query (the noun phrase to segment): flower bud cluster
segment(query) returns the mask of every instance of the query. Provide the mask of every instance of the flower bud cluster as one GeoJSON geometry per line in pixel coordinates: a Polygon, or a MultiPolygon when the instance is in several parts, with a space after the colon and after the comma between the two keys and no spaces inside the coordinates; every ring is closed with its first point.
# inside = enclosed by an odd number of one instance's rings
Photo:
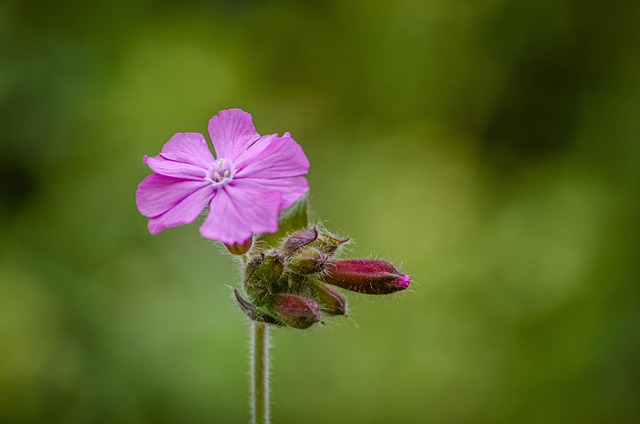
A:
{"type": "Polygon", "coordinates": [[[313,226],[289,235],[280,245],[278,249],[260,251],[252,256],[246,264],[244,276],[244,291],[249,300],[245,299],[237,288],[234,293],[240,308],[252,320],[265,323],[303,329],[322,321],[322,316],[338,316],[347,314],[347,303],[345,297],[339,292],[329,287],[331,285],[352,291],[368,294],[388,294],[408,288],[410,280],[409,276],[400,272],[389,262],[377,260],[336,260],[332,258],[348,240],[323,232],[313,226]]]}

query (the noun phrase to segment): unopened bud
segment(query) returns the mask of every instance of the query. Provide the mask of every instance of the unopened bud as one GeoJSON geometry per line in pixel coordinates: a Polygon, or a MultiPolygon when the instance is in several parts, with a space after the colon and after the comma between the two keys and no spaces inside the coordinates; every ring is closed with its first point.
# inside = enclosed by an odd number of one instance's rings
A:
{"type": "Polygon", "coordinates": [[[283,243],[280,250],[285,257],[291,256],[295,252],[307,245],[315,241],[318,237],[318,233],[315,227],[310,228],[298,231],[290,235],[283,243]]]}
{"type": "Polygon", "coordinates": [[[282,325],[276,319],[249,302],[242,297],[237,289],[234,289],[234,294],[240,308],[251,320],[271,324],[282,325]]]}
{"type": "Polygon", "coordinates": [[[253,297],[260,306],[264,297],[272,291],[273,287],[275,287],[282,276],[284,267],[282,261],[278,255],[272,252],[263,253],[251,259],[247,264],[245,270],[245,289],[249,295],[253,297]]]}
{"type": "Polygon", "coordinates": [[[388,262],[379,260],[365,260],[358,259],[354,260],[331,261],[327,266],[327,274],[323,275],[326,283],[338,286],[348,290],[368,294],[388,294],[408,288],[410,281],[410,277],[396,270],[394,266],[388,262]]]}
{"type": "Polygon", "coordinates": [[[225,245],[229,251],[230,252],[235,255],[243,255],[250,251],[250,250],[252,246],[252,236],[242,243],[231,245],[225,245]]]}
{"type": "Polygon", "coordinates": [[[289,258],[287,267],[295,273],[305,275],[316,273],[323,270],[328,259],[328,255],[326,253],[322,252],[315,248],[306,248],[299,251],[289,258]]]}
{"type": "Polygon", "coordinates": [[[346,300],[342,295],[328,287],[324,284],[318,281],[310,281],[309,284],[313,291],[320,305],[320,309],[325,313],[329,315],[346,315],[347,309],[347,304],[346,300]]]}
{"type": "Polygon", "coordinates": [[[340,239],[330,234],[323,233],[319,233],[317,239],[313,245],[322,251],[332,256],[337,250],[340,247],[344,244],[350,240],[348,239],[340,239]]]}
{"type": "Polygon", "coordinates": [[[309,327],[315,323],[320,321],[320,316],[318,303],[313,300],[294,294],[281,294],[274,296],[273,310],[277,313],[280,320],[285,324],[292,327],[300,329],[304,329],[309,327]]]}

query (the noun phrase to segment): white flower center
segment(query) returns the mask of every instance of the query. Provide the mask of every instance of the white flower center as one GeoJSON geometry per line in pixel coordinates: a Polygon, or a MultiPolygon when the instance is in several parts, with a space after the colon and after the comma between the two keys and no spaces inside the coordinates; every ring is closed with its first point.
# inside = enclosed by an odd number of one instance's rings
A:
{"type": "Polygon", "coordinates": [[[215,161],[211,164],[207,172],[206,179],[209,182],[215,187],[221,187],[226,185],[230,183],[235,175],[235,168],[231,161],[223,158],[215,161]]]}

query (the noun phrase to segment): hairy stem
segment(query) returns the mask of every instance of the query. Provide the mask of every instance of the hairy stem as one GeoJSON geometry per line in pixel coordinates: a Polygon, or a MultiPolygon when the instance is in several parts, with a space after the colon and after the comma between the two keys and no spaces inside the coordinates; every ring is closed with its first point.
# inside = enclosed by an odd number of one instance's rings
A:
{"type": "Polygon", "coordinates": [[[252,396],[251,400],[252,408],[252,422],[255,424],[267,424],[270,422],[269,407],[269,329],[266,324],[253,321],[252,327],[251,366],[251,390],[252,396]]]}

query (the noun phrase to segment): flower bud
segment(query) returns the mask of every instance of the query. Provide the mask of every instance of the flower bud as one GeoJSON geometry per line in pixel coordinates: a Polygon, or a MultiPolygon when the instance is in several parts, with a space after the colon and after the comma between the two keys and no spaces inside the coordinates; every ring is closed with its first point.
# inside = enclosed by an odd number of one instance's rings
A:
{"type": "Polygon", "coordinates": [[[285,324],[292,327],[300,329],[304,329],[309,327],[315,323],[320,321],[320,316],[318,303],[313,300],[294,294],[280,294],[274,296],[273,310],[278,314],[278,318],[285,324]]]}
{"type": "Polygon", "coordinates": [[[265,296],[269,294],[278,283],[283,273],[284,266],[280,257],[275,252],[268,252],[259,255],[251,259],[247,264],[245,270],[245,291],[255,300],[258,305],[262,305],[265,296]]]}
{"type": "Polygon", "coordinates": [[[408,288],[410,281],[410,277],[396,270],[394,266],[388,262],[379,260],[366,260],[358,259],[352,260],[333,261],[326,265],[328,272],[323,276],[326,283],[338,286],[348,290],[368,294],[388,294],[408,288]]]}
{"type": "Polygon", "coordinates": [[[234,289],[234,294],[240,308],[251,320],[271,324],[282,325],[275,318],[262,311],[242,297],[237,289],[234,289]]]}
{"type": "Polygon", "coordinates": [[[350,240],[348,239],[339,239],[330,234],[323,233],[319,233],[316,241],[312,244],[316,247],[329,255],[333,255],[337,250],[340,247],[344,244],[350,240]]]}
{"type": "Polygon", "coordinates": [[[346,299],[340,294],[319,281],[315,280],[316,281],[310,281],[309,284],[313,291],[317,300],[319,301],[321,311],[329,315],[346,315],[347,307],[346,299]]]}
{"type": "Polygon", "coordinates": [[[288,268],[295,273],[305,275],[316,273],[323,270],[328,259],[328,255],[326,253],[322,252],[315,248],[305,248],[298,251],[290,257],[287,264],[288,268]]]}
{"type": "Polygon", "coordinates": [[[287,257],[292,255],[293,253],[316,240],[318,236],[318,233],[315,227],[312,227],[307,229],[298,231],[290,235],[283,243],[280,250],[281,250],[283,256],[287,257]]]}
{"type": "Polygon", "coordinates": [[[235,255],[243,255],[250,251],[252,244],[253,239],[250,237],[242,243],[231,245],[225,245],[229,251],[230,252],[235,255]]]}

